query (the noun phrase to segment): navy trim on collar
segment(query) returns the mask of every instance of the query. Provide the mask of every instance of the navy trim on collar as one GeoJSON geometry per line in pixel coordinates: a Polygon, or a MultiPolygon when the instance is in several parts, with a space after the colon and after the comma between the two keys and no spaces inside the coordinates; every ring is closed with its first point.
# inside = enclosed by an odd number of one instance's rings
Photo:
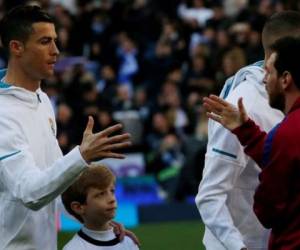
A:
{"type": "Polygon", "coordinates": [[[86,234],[81,230],[77,233],[81,238],[82,238],[88,242],[94,245],[101,246],[113,246],[121,242],[120,241],[118,238],[115,238],[111,240],[107,241],[103,241],[97,240],[93,238],[92,238],[86,234]]]}

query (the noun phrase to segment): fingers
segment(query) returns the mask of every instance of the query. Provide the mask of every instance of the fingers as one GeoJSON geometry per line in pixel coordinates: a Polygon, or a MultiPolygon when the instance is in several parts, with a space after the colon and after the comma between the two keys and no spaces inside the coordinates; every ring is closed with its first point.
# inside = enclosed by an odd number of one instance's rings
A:
{"type": "Polygon", "coordinates": [[[95,151],[95,155],[99,155],[97,156],[103,159],[104,158],[109,158],[124,159],[125,155],[113,152],[120,149],[126,148],[132,145],[131,141],[129,141],[130,137],[130,134],[126,133],[126,134],[114,136],[112,137],[102,138],[98,138],[98,145],[96,150],[95,151]]]}
{"type": "Polygon", "coordinates": [[[223,99],[218,96],[214,95],[210,95],[209,98],[222,105],[226,107],[227,106],[231,104],[229,103],[223,99]]]}
{"type": "Polygon", "coordinates": [[[139,240],[136,235],[132,232],[128,230],[125,230],[125,235],[132,239],[136,245],[140,247],[141,245],[139,240]]]}
{"type": "Polygon", "coordinates": [[[97,157],[93,157],[93,161],[96,161],[108,158],[119,159],[125,159],[126,157],[126,155],[112,152],[108,151],[101,151],[98,155],[97,153],[97,157]]]}
{"type": "Polygon", "coordinates": [[[100,137],[104,137],[108,136],[113,133],[121,129],[122,128],[122,124],[118,124],[111,126],[100,132],[96,133],[96,135],[100,137]]]}
{"type": "MultiPolygon", "coordinates": [[[[102,138],[99,140],[104,140],[106,141],[105,144],[101,143],[94,149],[94,154],[93,152],[94,158],[95,158],[99,160],[106,158],[123,159],[127,157],[123,154],[117,153],[114,151],[121,149],[126,148],[132,145],[131,141],[125,141],[117,143],[111,143],[109,142],[110,138],[102,138]]],[[[121,137],[123,136],[118,136],[121,137]]]]}
{"type": "Polygon", "coordinates": [[[94,120],[92,116],[89,116],[88,119],[87,125],[84,132],[84,135],[88,134],[92,134],[92,132],[94,124],[94,120]]]}
{"type": "Polygon", "coordinates": [[[122,148],[127,147],[131,145],[131,141],[128,140],[132,137],[131,136],[129,133],[125,133],[125,134],[108,137],[103,138],[100,134],[98,134],[98,138],[96,137],[95,136],[95,141],[97,141],[97,145],[102,148],[100,149],[102,150],[113,150],[122,148]]]}
{"type": "Polygon", "coordinates": [[[224,107],[224,103],[223,105],[219,100],[206,97],[204,97],[203,100],[204,103],[203,104],[205,108],[207,111],[212,112],[219,114],[223,111],[224,107]]]}
{"type": "MultiPolygon", "coordinates": [[[[130,139],[131,137],[132,136],[128,133],[124,133],[124,134],[108,137],[107,138],[105,142],[105,144],[111,144],[125,141],[130,139]]],[[[98,137],[101,141],[102,138],[102,135],[99,135],[98,133],[98,137]]]]}
{"type": "MultiPolygon", "coordinates": [[[[121,224],[115,221],[110,221],[109,224],[114,228],[114,232],[116,233],[116,230],[115,229],[120,230],[117,228],[120,228],[121,224]]],[[[117,232],[119,232],[118,230],[117,232]]]]}
{"type": "Polygon", "coordinates": [[[130,141],[126,141],[126,142],[117,143],[111,144],[107,144],[109,145],[103,146],[101,147],[101,151],[112,151],[120,149],[129,147],[129,145],[130,147],[132,143],[130,141]]]}
{"type": "Polygon", "coordinates": [[[246,115],[246,111],[244,106],[243,103],[243,98],[242,97],[238,99],[238,108],[241,114],[244,116],[246,115]]]}
{"type": "Polygon", "coordinates": [[[113,230],[115,234],[118,238],[120,241],[124,241],[123,240],[125,236],[125,229],[122,224],[118,223],[114,221],[111,221],[110,224],[112,225],[113,229],[113,230]]]}
{"type": "Polygon", "coordinates": [[[245,108],[243,104],[243,99],[242,97],[238,99],[238,107],[239,111],[241,114],[241,116],[242,122],[246,122],[248,120],[248,116],[245,108]]]}
{"type": "Polygon", "coordinates": [[[245,110],[243,104],[243,99],[241,96],[238,100],[238,105],[239,111],[242,112],[240,113],[245,112],[245,110]]]}
{"type": "Polygon", "coordinates": [[[114,151],[121,149],[126,148],[132,145],[130,139],[131,135],[128,133],[126,133],[109,137],[110,134],[122,128],[122,124],[117,124],[106,129],[101,132],[94,134],[92,132],[93,123],[93,119],[89,117],[89,121],[86,130],[85,129],[83,140],[80,146],[80,150],[82,157],[87,161],[85,162],[90,162],[96,159],[99,160],[106,158],[124,159],[125,155],[119,153],[114,151]]]}
{"type": "Polygon", "coordinates": [[[132,232],[128,230],[125,229],[123,225],[114,221],[111,221],[110,223],[113,228],[114,232],[121,242],[124,239],[125,235],[132,239],[136,245],[141,246],[140,242],[136,235],[132,232]]]}
{"type": "Polygon", "coordinates": [[[207,112],[206,115],[207,113],[207,117],[217,122],[222,123],[222,121],[221,116],[220,116],[216,114],[211,112],[207,112]]]}

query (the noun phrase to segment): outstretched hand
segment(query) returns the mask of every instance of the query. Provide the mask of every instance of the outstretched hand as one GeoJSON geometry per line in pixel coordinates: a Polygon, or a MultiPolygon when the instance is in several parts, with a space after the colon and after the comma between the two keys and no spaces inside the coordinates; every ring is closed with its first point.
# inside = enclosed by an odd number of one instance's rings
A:
{"type": "Polygon", "coordinates": [[[86,162],[90,162],[96,160],[100,160],[106,158],[115,158],[122,159],[126,157],[122,154],[113,151],[120,149],[125,148],[131,145],[130,138],[130,134],[126,133],[113,136],[109,136],[112,134],[117,131],[118,131],[122,128],[121,124],[114,125],[109,127],[104,130],[97,133],[92,132],[94,124],[93,117],[89,116],[88,122],[85,130],[83,134],[83,138],[80,147],[80,151],[82,156],[86,162]]]}
{"type": "Polygon", "coordinates": [[[208,97],[204,97],[203,100],[203,104],[207,111],[207,116],[215,121],[220,123],[221,124],[226,128],[230,130],[234,130],[236,128],[240,126],[248,120],[248,116],[243,104],[242,99],[243,98],[239,98],[238,103],[238,107],[237,107],[233,105],[221,98],[215,95],[211,95],[208,97]]]}

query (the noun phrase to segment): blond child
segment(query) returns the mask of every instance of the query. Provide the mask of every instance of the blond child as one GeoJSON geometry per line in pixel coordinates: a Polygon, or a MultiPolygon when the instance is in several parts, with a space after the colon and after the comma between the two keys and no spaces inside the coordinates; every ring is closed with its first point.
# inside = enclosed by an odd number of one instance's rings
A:
{"type": "Polygon", "coordinates": [[[66,244],[63,250],[122,250],[139,250],[138,246],[127,236],[121,242],[115,235],[112,227],[110,223],[115,216],[117,205],[117,201],[115,195],[115,176],[108,168],[103,165],[98,164],[86,168],[79,177],[62,195],[62,200],[66,210],[83,224],[83,226],[79,232],[66,244]]]}

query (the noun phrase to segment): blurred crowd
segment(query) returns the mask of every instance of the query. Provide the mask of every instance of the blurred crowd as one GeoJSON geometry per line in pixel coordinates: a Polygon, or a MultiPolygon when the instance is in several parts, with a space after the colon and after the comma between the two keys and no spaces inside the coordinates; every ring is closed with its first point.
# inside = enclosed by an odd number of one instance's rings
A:
{"type": "MultiPolygon", "coordinates": [[[[124,129],[132,134],[133,145],[130,151],[143,153],[146,163],[146,173],[155,175],[167,198],[180,200],[191,194],[195,194],[201,177],[207,140],[207,119],[202,106],[202,97],[212,93],[218,94],[225,80],[243,66],[263,59],[263,50],[261,44],[261,30],[266,19],[273,13],[286,9],[300,10],[298,1],[262,0],[176,0],[169,1],[153,0],[46,0],[34,1],[0,0],[0,19],[4,12],[19,4],[38,4],[54,16],[57,24],[58,44],[60,51],[60,60],[57,64],[53,78],[43,82],[42,87],[50,97],[57,115],[58,139],[63,152],[67,152],[75,145],[81,142],[81,134],[84,129],[89,115],[93,115],[95,122],[95,132],[120,121],[124,124],[124,129]]],[[[6,55],[0,49],[0,68],[6,67],[6,55]]]]}

